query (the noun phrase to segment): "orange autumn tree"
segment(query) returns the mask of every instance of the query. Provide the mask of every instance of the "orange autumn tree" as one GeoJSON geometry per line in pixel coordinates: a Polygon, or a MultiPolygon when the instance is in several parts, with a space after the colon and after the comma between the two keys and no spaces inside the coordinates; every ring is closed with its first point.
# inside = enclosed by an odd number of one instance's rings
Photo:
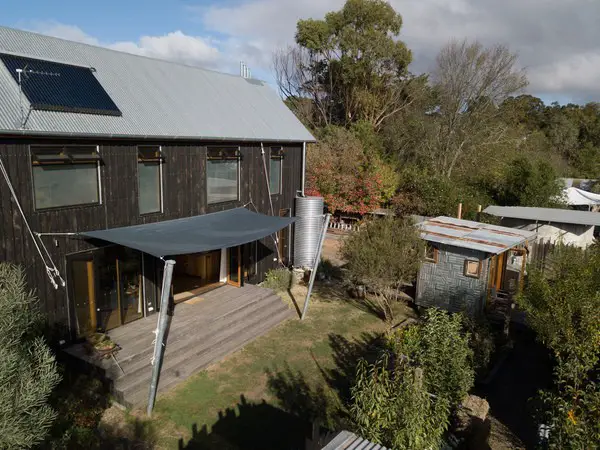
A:
{"type": "Polygon", "coordinates": [[[379,157],[371,152],[365,151],[363,144],[354,133],[346,129],[338,127],[329,127],[319,142],[308,147],[307,154],[306,195],[322,196],[331,212],[347,212],[364,214],[384,205],[392,196],[396,186],[396,182],[393,170],[383,163],[379,157]]]}

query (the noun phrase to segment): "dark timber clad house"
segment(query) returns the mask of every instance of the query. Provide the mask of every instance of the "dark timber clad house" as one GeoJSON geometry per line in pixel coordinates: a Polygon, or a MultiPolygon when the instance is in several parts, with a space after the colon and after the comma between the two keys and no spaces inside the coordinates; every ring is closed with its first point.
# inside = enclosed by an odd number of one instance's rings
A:
{"type": "Polygon", "coordinates": [[[241,286],[262,281],[266,272],[281,262],[289,265],[292,252],[292,221],[295,195],[303,189],[304,144],[314,139],[267,84],[263,82],[0,27],[0,155],[8,180],[0,175],[0,259],[24,265],[30,285],[37,291],[50,323],[65,328],[67,339],[75,339],[92,330],[111,330],[156,312],[162,264],[158,257],[169,256],[176,260],[172,292],[177,303],[221,284],[241,286]],[[35,238],[31,235],[8,186],[12,186],[35,238]],[[46,273],[51,260],[61,277],[46,273]],[[120,230],[112,234],[105,231],[134,225],[142,228],[120,230]],[[59,283],[56,290],[49,279],[59,283]],[[191,222],[172,221],[185,218],[191,222]]]}

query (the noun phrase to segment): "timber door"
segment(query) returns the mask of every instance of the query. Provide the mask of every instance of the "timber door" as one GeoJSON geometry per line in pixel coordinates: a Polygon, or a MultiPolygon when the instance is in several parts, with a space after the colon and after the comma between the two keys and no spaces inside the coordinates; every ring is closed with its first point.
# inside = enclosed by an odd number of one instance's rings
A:
{"type": "Polygon", "coordinates": [[[227,248],[227,254],[228,276],[227,280],[228,284],[238,287],[242,286],[241,285],[242,274],[241,271],[242,262],[241,253],[241,246],[227,248]]]}
{"type": "Polygon", "coordinates": [[[96,331],[97,326],[96,321],[96,309],[94,279],[93,261],[91,255],[71,257],[69,280],[70,296],[74,311],[75,324],[74,325],[76,337],[80,337],[88,335],[96,331]]]}

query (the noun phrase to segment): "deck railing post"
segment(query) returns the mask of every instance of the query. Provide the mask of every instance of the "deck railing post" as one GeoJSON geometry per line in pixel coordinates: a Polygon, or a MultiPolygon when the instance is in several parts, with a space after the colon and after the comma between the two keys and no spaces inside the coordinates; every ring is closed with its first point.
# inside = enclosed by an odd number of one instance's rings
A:
{"type": "Polygon", "coordinates": [[[303,320],[307,313],[309,303],[312,290],[318,267],[320,260],[322,249],[324,241],[328,228],[330,220],[331,214],[327,214],[325,217],[325,220],[317,251],[310,277],[308,289],[301,317],[301,320],[303,320]]]}
{"type": "Polygon", "coordinates": [[[166,331],[168,324],[169,296],[170,297],[172,277],[175,261],[173,260],[166,260],[165,264],[162,283],[160,307],[153,358],[152,377],[149,392],[147,411],[147,415],[151,417],[156,398],[158,385],[166,343],[164,343],[166,331]]]}

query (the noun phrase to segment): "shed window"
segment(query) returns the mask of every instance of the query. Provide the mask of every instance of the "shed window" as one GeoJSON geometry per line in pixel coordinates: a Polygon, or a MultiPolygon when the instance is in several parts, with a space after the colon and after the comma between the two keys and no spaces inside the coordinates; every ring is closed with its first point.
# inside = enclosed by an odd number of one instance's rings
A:
{"type": "Polygon", "coordinates": [[[282,178],[282,169],[283,151],[281,147],[271,147],[270,164],[269,176],[270,188],[270,194],[281,194],[282,178]]]}
{"type": "Polygon", "coordinates": [[[36,147],[31,147],[33,181],[35,208],[39,210],[42,209],[81,205],[91,205],[100,203],[99,176],[99,156],[96,146],[36,147]]]}
{"type": "Polygon", "coordinates": [[[237,201],[239,198],[239,180],[240,158],[239,149],[236,147],[221,147],[217,148],[207,148],[207,167],[206,171],[207,179],[207,202],[211,204],[229,201],[237,201]]]}
{"type": "Polygon", "coordinates": [[[429,262],[436,263],[438,262],[439,254],[439,250],[431,244],[427,243],[426,245],[426,249],[425,260],[429,262]]]}
{"type": "Polygon", "coordinates": [[[465,260],[464,269],[464,274],[465,276],[475,278],[479,278],[480,276],[481,269],[481,265],[480,261],[474,260],[465,260]]]}
{"type": "Polygon", "coordinates": [[[152,146],[150,147],[138,147],[138,194],[139,210],[140,214],[145,214],[162,212],[162,159],[160,146],[152,146]]]}

